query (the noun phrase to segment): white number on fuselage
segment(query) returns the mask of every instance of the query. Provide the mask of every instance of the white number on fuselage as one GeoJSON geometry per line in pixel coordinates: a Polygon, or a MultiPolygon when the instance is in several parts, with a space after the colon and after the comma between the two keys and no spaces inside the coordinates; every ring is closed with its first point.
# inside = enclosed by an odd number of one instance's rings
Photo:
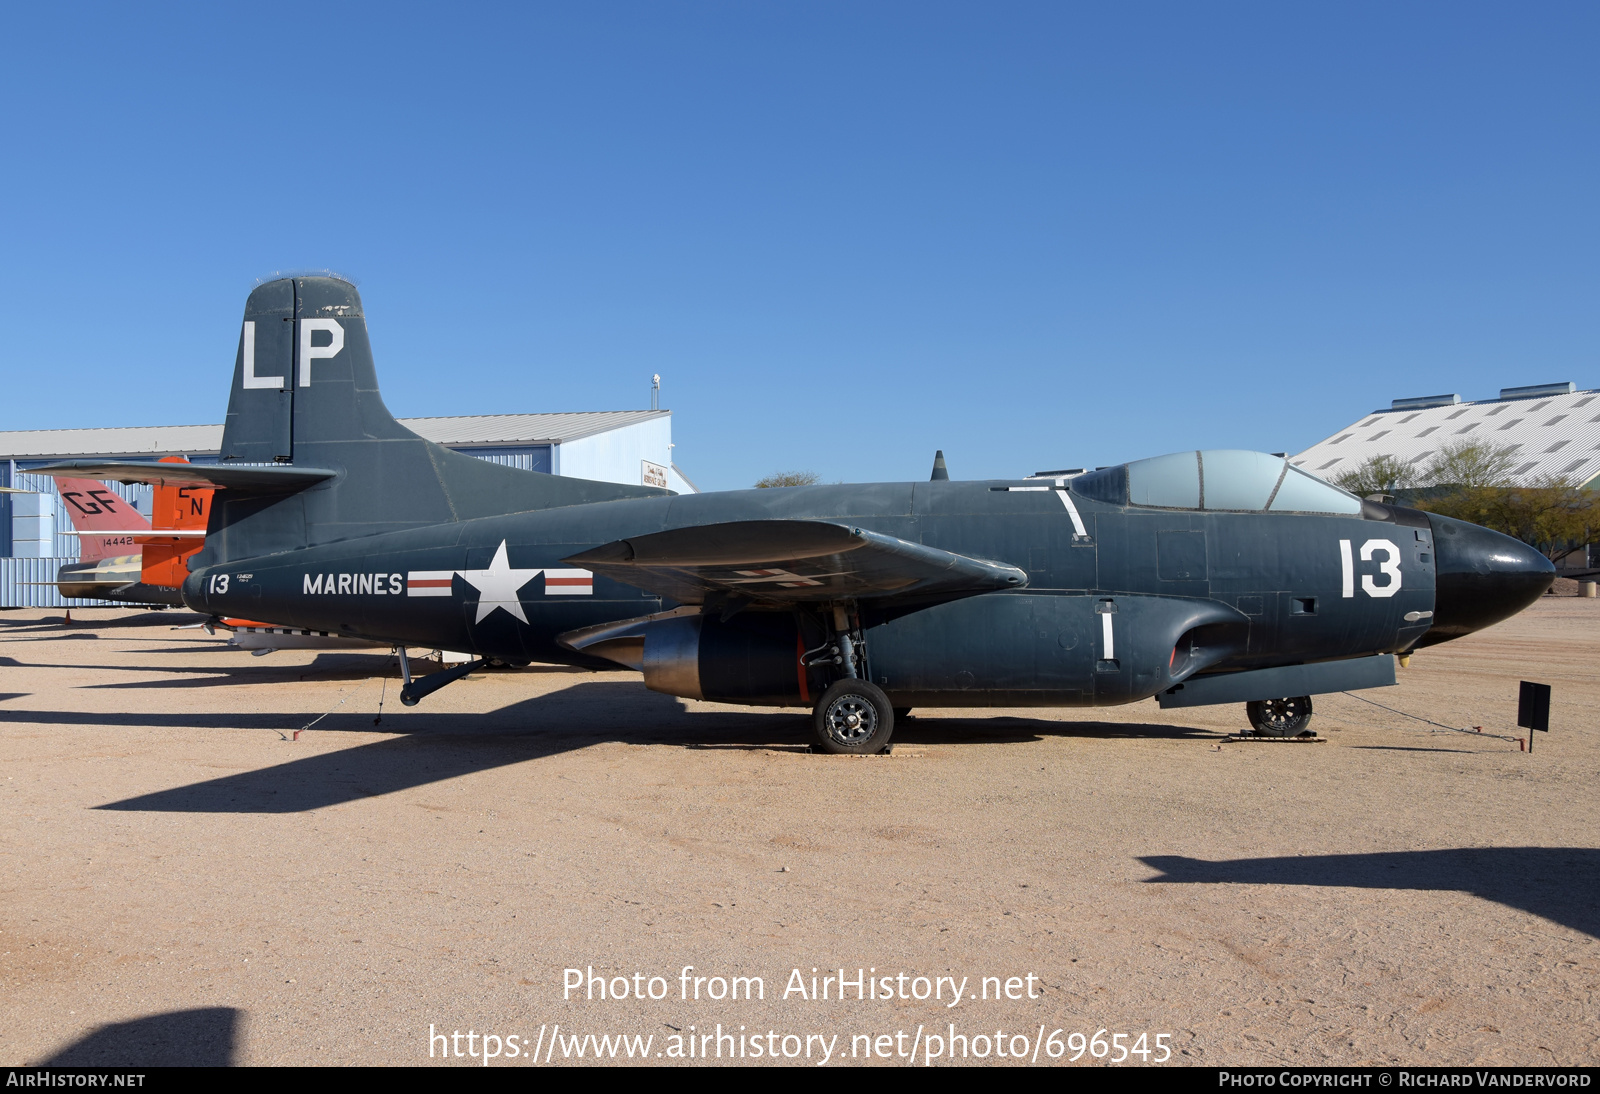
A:
{"type": "MultiPolygon", "coordinates": [[[[1359,551],[1360,561],[1371,562],[1376,554],[1382,554],[1378,575],[1362,574],[1360,584],[1362,591],[1371,597],[1386,598],[1393,596],[1400,590],[1402,583],[1400,564],[1401,552],[1395,544],[1385,539],[1371,539],[1362,544],[1359,551]],[[1375,576],[1387,577],[1385,584],[1377,584],[1375,576]]],[[[1352,598],[1355,594],[1354,560],[1351,540],[1341,539],[1339,544],[1342,574],[1342,598],[1352,598]]]]}

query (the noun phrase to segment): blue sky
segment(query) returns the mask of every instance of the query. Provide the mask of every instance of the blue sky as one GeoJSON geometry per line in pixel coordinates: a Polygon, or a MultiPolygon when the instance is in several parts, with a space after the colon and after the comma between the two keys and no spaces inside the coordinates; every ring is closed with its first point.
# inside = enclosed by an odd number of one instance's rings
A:
{"type": "Polygon", "coordinates": [[[331,267],[361,285],[387,403],[400,416],[646,407],[650,373],[661,372],[681,466],[705,488],[738,488],[775,469],[804,468],[844,481],[924,478],[939,447],[957,478],[1008,477],[1053,467],[1103,464],[1193,446],[1297,451],[1391,398],[1572,379],[1598,386],[1600,7],[1576,4],[1119,4],[745,3],[10,6],[0,46],[0,326],[0,429],[221,421],[244,297],[258,278],[282,270],[331,267]]]}

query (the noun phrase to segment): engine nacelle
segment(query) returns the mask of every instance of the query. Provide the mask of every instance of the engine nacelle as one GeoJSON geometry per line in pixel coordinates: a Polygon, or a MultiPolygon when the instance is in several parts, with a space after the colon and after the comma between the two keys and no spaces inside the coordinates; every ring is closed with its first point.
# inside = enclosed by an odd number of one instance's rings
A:
{"type": "Polygon", "coordinates": [[[760,705],[811,705],[811,690],[800,660],[805,649],[795,617],[786,613],[744,613],[724,622],[716,616],[696,615],[661,621],[645,627],[642,662],[644,681],[649,689],[686,698],[760,705]]]}
{"type": "Polygon", "coordinates": [[[826,686],[826,676],[816,669],[809,673],[800,663],[806,648],[796,616],[788,613],[746,612],[729,619],[682,610],[662,617],[651,617],[587,629],[561,636],[562,645],[582,653],[601,656],[642,672],[648,689],[685,698],[756,705],[809,706],[826,686]]]}

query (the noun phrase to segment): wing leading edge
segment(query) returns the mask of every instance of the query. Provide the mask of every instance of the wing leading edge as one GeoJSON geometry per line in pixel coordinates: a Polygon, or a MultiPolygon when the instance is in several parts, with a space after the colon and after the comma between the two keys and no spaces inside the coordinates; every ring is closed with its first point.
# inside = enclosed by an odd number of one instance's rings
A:
{"type": "Polygon", "coordinates": [[[676,529],[616,541],[564,559],[569,563],[687,604],[701,604],[714,597],[774,607],[848,599],[873,602],[937,601],[1026,586],[1026,572],[1007,564],[973,558],[863,529],[819,521],[757,519],[676,529]]]}

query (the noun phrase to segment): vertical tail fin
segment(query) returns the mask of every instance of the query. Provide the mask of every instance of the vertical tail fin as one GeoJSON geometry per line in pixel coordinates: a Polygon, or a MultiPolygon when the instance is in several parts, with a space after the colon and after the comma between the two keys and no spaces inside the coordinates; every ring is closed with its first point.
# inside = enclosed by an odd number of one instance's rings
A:
{"type": "Polygon", "coordinates": [[[273,281],[255,288],[246,304],[221,451],[223,463],[274,463],[335,470],[338,476],[291,495],[222,490],[213,506],[205,548],[194,563],[196,567],[379,533],[497,514],[665,493],[657,489],[566,478],[495,465],[442,448],[398,424],[380,396],[360,297],[353,285],[334,277],[305,277],[273,281]]]}
{"type": "Polygon", "coordinates": [[[79,560],[86,563],[113,557],[137,554],[139,550],[132,536],[149,529],[150,524],[133,506],[97,480],[57,476],[55,481],[74,529],[79,532],[79,560]],[[118,535],[98,536],[86,534],[101,530],[122,533],[118,535]]]}
{"type": "MultiPolygon", "coordinates": [[[[203,486],[158,484],[153,488],[152,531],[205,529],[215,491],[203,486]]],[[[175,588],[180,586],[187,575],[187,559],[202,549],[202,543],[185,538],[159,539],[145,541],[142,552],[141,581],[147,585],[175,588]]],[[[171,456],[160,459],[162,463],[189,463],[185,457],[171,456]]]]}

